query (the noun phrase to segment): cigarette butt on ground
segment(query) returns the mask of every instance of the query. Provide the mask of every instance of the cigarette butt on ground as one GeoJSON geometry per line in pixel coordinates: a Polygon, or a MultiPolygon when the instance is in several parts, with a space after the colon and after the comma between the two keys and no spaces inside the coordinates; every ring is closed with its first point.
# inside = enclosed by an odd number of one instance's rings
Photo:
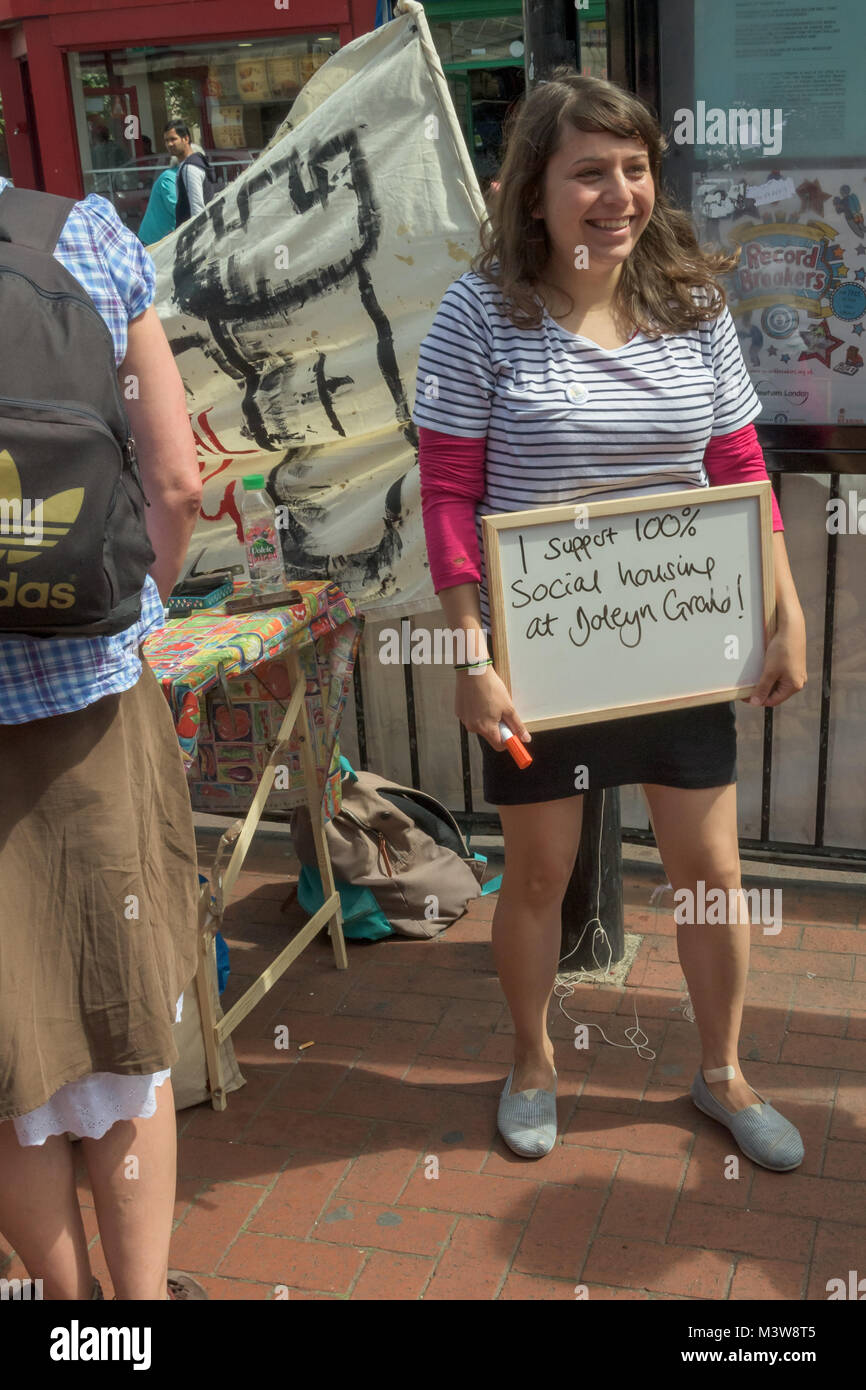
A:
{"type": "Polygon", "coordinates": [[[300,1045],[299,1046],[298,1050],[301,1051],[313,1046],[315,1044],[314,1040],[300,1045]]]}

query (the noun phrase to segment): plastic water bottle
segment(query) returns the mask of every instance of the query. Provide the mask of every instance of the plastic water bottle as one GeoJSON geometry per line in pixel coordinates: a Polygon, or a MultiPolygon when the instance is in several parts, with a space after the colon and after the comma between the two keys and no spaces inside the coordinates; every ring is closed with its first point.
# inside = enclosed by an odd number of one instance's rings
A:
{"type": "Polygon", "coordinates": [[[251,583],[254,593],[274,592],[286,587],[287,582],[285,573],[281,546],[276,525],[275,509],[265,490],[264,475],[250,475],[242,479],[242,491],[240,499],[240,513],[244,535],[244,541],[251,583]]]}

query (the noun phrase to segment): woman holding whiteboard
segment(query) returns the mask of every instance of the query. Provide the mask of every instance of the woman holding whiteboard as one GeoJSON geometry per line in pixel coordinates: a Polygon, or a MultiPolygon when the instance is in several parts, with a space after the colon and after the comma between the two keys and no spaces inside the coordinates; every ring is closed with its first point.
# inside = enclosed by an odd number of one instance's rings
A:
{"type": "MultiPolygon", "coordinates": [[[[700,250],[690,220],[658,189],[665,142],[651,112],[637,99],[611,83],[561,68],[530,94],[513,119],[499,182],[474,266],[448,288],[421,349],[413,419],[419,428],[422,503],[431,574],[449,625],[475,635],[474,667],[457,671],[456,714],[482,746],[485,798],[499,810],[505,842],[505,871],[492,928],[494,958],[515,1026],[514,1062],[499,1103],[499,1132],[514,1151],[530,1158],[548,1153],[556,1138],[556,1071],[546,1021],[559,959],[562,901],[576,859],[582,823],[582,795],[575,793],[574,768],[586,767],[590,790],[638,783],[644,788],[662,861],[674,889],[739,891],[735,706],[725,703],[538,732],[531,739],[532,765],[521,771],[503,749],[500,720],[527,743],[531,740],[484,646],[489,614],[480,518],[487,514],[767,478],[753,423],[762,410],[745,368],[734,323],[717,279],[736,258],[700,250]]],[[[734,924],[678,926],[678,950],[700,1034],[702,1060],[690,1093],[699,1108],[729,1128],[743,1152],[763,1166],[785,1172],[802,1162],[803,1146],[797,1129],[751,1088],[738,1065],[738,1044],[748,968],[749,929],[745,907],[734,924]]],[[[775,707],[805,686],[805,625],[786,556],[781,519],[774,499],[774,562],[778,622],[751,705],[775,707]]]]}

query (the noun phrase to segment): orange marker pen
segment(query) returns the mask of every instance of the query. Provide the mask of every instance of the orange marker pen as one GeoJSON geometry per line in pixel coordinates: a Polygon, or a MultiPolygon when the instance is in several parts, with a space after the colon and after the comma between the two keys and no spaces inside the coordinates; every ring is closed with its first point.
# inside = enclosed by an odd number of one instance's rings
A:
{"type": "Polygon", "coordinates": [[[528,767],[533,761],[524,743],[516,737],[504,722],[500,722],[498,726],[501,737],[505,740],[505,745],[514,760],[521,769],[528,767]]]}

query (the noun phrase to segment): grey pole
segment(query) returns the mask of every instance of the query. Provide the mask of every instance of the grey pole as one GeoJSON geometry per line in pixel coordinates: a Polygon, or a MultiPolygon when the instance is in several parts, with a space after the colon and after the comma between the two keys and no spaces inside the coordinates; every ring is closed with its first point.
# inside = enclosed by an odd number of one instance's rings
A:
{"type": "MultiPolygon", "coordinates": [[[[624,928],[621,854],[621,822],[619,789],[596,791],[590,786],[583,795],[583,827],[577,860],[563,900],[561,966],[568,971],[608,964],[608,947],[598,932],[601,924],[609,942],[610,965],[622,959],[624,952],[624,928]]],[[[527,91],[547,77],[553,68],[563,63],[580,70],[579,7],[575,0],[523,0],[524,54],[527,91]]]]}

